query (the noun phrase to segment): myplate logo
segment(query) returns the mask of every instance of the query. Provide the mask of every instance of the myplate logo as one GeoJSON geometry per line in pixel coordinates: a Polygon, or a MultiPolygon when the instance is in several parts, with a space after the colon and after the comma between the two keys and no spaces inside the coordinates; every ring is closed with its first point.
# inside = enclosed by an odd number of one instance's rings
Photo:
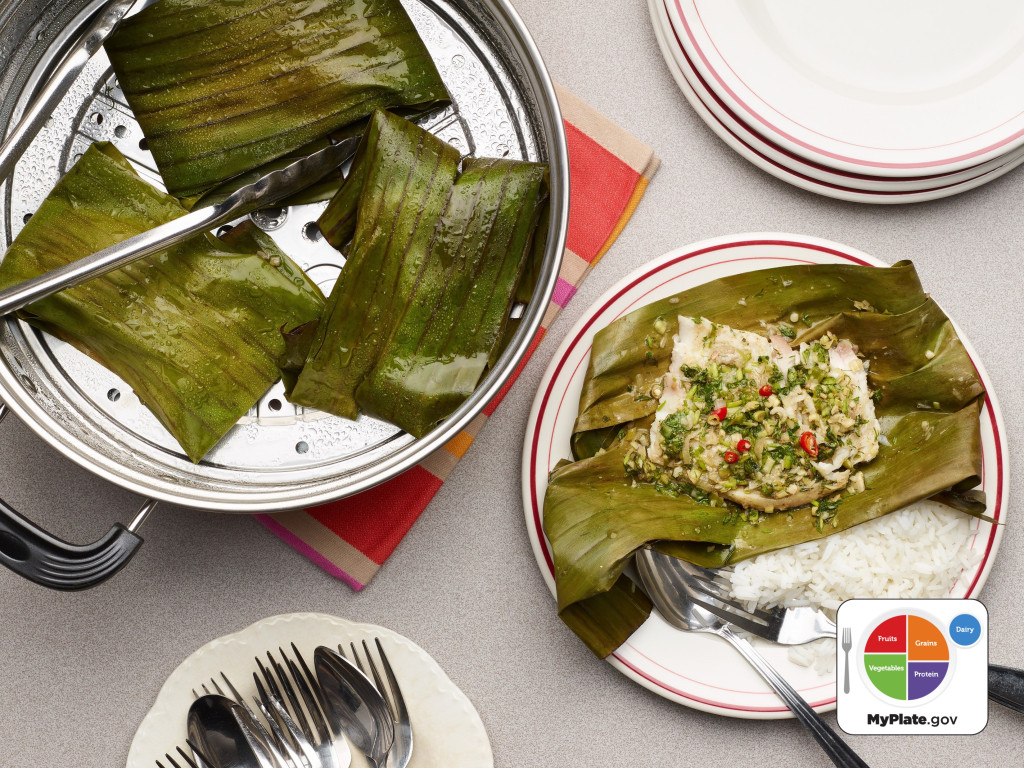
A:
{"type": "Polygon", "coordinates": [[[863,663],[860,667],[867,686],[882,701],[902,706],[914,706],[931,700],[938,696],[951,679],[955,659],[943,632],[932,617],[917,612],[905,612],[900,611],[883,619],[862,634],[860,646],[863,650],[863,663]]]}
{"type": "Polygon", "coordinates": [[[839,725],[849,733],[923,733],[968,734],[980,732],[987,722],[987,611],[977,600],[851,600],[843,604],[838,611],[837,684],[837,713],[839,725]]]}

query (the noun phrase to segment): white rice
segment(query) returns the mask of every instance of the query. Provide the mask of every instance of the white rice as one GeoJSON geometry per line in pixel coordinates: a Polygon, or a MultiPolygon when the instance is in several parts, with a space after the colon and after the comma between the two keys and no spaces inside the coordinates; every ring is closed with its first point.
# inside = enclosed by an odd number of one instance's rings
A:
{"type": "MultiPolygon", "coordinates": [[[[960,512],[933,502],[923,501],[911,506],[820,540],[801,544],[765,554],[737,564],[731,572],[732,596],[752,607],[791,607],[808,605],[834,612],[844,600],[854,598],[946,598],[963,570],[974,568],[981,558],[980,548],[970,549],[974,536],[973,519],[960,512]]],[[[828,639],[790,648],[790,660],[825,675],[833,670],[835,661],[835,640],[828,639]]]]}

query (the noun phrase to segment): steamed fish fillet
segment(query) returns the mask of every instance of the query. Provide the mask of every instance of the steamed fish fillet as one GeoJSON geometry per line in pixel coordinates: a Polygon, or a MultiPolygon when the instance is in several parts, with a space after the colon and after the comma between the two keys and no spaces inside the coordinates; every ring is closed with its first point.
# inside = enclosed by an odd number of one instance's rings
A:
{"type": "Polygon", "coordinates": [[[669,470],[671,477],[749,508],[770,512],[803,506],[846,489],[855,492],[864,488],[855,465],[872,460],[878,452],[879,427],[865,368],[853,345],[830,334],[794,349],[784,337],[737,330],[702,319],[679,317],[669,372],[665,375],[658,410],[650,432],[648,460],[669,470]]]}

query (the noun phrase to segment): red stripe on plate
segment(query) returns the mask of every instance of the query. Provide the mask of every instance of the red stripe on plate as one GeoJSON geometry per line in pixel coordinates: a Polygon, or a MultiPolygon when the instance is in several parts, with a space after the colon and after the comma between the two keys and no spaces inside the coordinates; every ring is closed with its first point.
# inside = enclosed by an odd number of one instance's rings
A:
{"type": "MultiPolygon", "coordinates": [[[[653,684],[679,697],[717,708],[735,711],[772,713],[789,711],[788,707],[756,707],[728,704],[697,696],[655,679],[651,677],[642,670],[616,654],[612,654],[615,659],[629,669],[635,674],[653,684]]],[[[832,698],[815,702],[808,702],[810,706],[815,708],[827,706],[835,703],[836,699],[832,698]]]]}
{"type": "MultiPolygon", "coordinates": [[[[1004,479],[1003,474],[1003,457],[1002,442],[997,419],[990,398],[986,397],[985,404],[993,429],[997,468],[996,489],[996,503],[992,516],[996,521],[1000,521],[1004,479]]],[[[965,597],[971,597],[974,593],[979,580],[984,571],[994,545],[996,532],[999,526],[993,526],[986,547],[984,554],[976,575],[966,592],[965,597]]]]}
{"type": "MultiPolygon", "coordinates": [[[[658,662],[641,651],[636,645],[632,644],[627,640],[622,647],[627,647],[634,653],[653,665],[658,667],[675,676],[692,683],[708,688],[729,692],[735,692],[735,689],[718,686],[688,677],[658,662]]],[[[834,688],[834,680],[804,689],[806,691],[815,690],[821,688],[834,688]]],[[[774,692],[767,690],[766,691],[748,692],[743,692],[761,696],[775,696],[774,692]]],[[[616,658],[621,660],[617,654],[616,658]]]]}

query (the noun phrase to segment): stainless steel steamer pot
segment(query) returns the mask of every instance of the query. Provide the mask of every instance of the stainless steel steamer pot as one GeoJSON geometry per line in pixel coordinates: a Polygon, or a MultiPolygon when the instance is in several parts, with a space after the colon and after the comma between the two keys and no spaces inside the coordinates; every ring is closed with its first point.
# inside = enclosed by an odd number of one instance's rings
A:
{"type": "MultiPolygon", "coordinates": [[[[410,469],[444,444],[474,419],[507,381],[537,332],[557,281],[568,217],[568,169],[564,130],[553,88],[537,49],[517,14],[506,0],[403,0],[453,96],[454,108],[429,122],[435,132],[465,153],[544,161],[550,164],[551,212],[542,270],[531,302],[514,310],[522,319],[512,342],[470,399],[436,430],[418,441],[389,424],[364,416],[354,422],[288,404],[278,383],[201,463],[195,466],[121,380],[71,347],[12,318],[0,322],[0,419],[9,407],[52,447],[100,476],[148,498],[141,511],[128,527],[116,524],[102,540],[80,547],[56,539],[0,501],[0,562],[29,579],[55,589],[79,589],[95,585],[122,568],[142,541],[135,530],[158,501],[231,513],[271,512],[317,504],[360,492],[410,469]]],[[[93,58],[0,190],[0,246],[5,249],[51,188],[93,140],[112,141],[155,184],[160,177],[102,51],[93,58]]],[[[0,0],[0,135],[5,135],[101,3],[97,0],[0,0]]],[[[328,291],[344,260],[321,239],[313,223],[325,204],[259,211],[251,216],[328,291]]]]}

